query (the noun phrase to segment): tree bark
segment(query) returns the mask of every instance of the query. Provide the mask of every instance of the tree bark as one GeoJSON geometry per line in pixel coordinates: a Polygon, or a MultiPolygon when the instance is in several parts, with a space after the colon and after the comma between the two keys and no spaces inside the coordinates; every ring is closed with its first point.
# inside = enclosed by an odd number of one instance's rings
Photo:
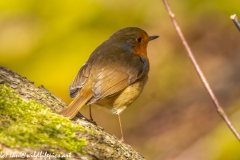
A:
{"type": "MultiPolygon", "coordinates": [[[[87,145],[83,147],[84,154],[74,151],[71,154],[71,159],[88,159],[92,160],[103,159],[111,159],[115,160],[119,159],[122,160],[126,159],[133,160],[133,159],[142,160],[145,158],[142,156],[130,146],[121,142],[119,139],[104,132],[102,128],[95,125],[91,123],[85,118],[80,114],[78,114],[77,117],[72,120],[73,125],[77,123],[87,129],[89,129],[96,134],[92,134],[88,132],[83,132],[77,133],[79,137],[83,138],[87,141],[87,145]]],[[[0,85],[4,85],[13,89],[24,101],[28,101],[33,100],[40,104],[41,104],[51,109],[53,113],[58,113],[66,104],[62,100],[51,93],[46,89],[42,86],[36,87],[33,85],[34,83],[12,71],[9,69],[0,66],[0,85]]],[[[12,147],[5,144],[0,140],[0,156],[6,152],[13,152],[18,153],[23,151],[30,154],[36,150],[41,151],[41,148],[35,149],[27,147],[12,147]]],[[[43,150],[48,152],[52,151],[52,146],[48,146],[49,150],[43,150]]],[[[2,157],[7,159],[10,157],[2,157]]],[[[0,112],[1,115],[1,109],[0,112]]]]}

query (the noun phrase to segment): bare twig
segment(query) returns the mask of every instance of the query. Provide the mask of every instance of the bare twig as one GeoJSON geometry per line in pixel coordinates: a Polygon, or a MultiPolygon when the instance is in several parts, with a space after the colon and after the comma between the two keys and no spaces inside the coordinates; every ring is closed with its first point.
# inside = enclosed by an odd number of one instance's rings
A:
{"type": "Polygon", "coordinates": [[[222,118],[226,123],[227,125],[239,141],[240,141],[240,136],[239,134],[228,118],[226,114],[222,108],[219,104],[218,100],[217,99],[209,85],[198,64],[194,57],[192,52],[181,30],[175,18],[175,16],[171,10],[170,6],[169,5],[167,0],[163,0],[163,2],[169,15],[174,26],[183,44],[187,51],[188,55],[191,60],[192,64],[193,64],[195,69],[199,76],[204,86],[212,100],[214,104],[217,111],[222,118]]]}
{"type": "Polygon", "coordinates": [[[240,32],[240,22],[236,15],[236,14],[233,15],[232,16],[231,14],[230,19],[232,19],[232,21],[233,21],[235,25],[238,29],[240,32]]]}

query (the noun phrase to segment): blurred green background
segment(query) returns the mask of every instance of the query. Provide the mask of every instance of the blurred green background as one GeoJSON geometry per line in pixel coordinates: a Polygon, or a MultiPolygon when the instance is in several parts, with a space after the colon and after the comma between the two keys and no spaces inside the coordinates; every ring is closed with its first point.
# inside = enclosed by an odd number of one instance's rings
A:
{"type": "MultiPolygon", "coordinates": [[[[68,94],[68,87],[82,65],[86,61],[93,50],[114,32],[121,28],[132,26],[137,26],[147,31],[149,35],[160,35],[160,38],[150,43],[148,49],[151,69],[149,75],[149,80],[141,96],[121,115],[126,143],[130,144],[147,159],[160,160],[240,160],[240,144],[218,115],[210,99],[204,89],[170,21],[162,2],[157,0],[147,1],[116,1],[104,0],[98,1],[88,0],[76,1],[51,0],[36,1],[26,0],[19,1],[11,0],[1,0],[0,5],[0,65],[9,68],[39,85],[43,85],[49,90],[68,104],[71,100],[68,94]]],[[[210,1],[194,0],[196,1],[187,0],[183,1],[170,1],[171,6],[182,29],[201,67],[214,91],[219,99],[220,103],[225,109],[236,128],[240,131],[240,34],[229,17],[235,13],[240,17],[240,0],[214,0],[210,1]]],[[[100,109],[94,107],[93,114],[95,121],[109,133],[120,137],[117,116],[111,115],[100,109]]],[[[88,108],[84,107],[81,111],[88,118],[88,108]]]]}

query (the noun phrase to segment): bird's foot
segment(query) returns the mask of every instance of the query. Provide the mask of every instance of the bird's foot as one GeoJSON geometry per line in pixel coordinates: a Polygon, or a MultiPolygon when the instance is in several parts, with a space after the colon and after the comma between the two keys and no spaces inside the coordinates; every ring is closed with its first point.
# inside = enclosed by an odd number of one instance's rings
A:
{"type": "Polygon", "coordinates": [[[122,142],[124,142],[124,138],[122,136],[120,140],[122,142]]]}
{"type": "Polygon", "coordinates": [[[97,123],[91,118],[86,120],[93,124],[97,126],[97,123]]]}
{"type": "Polygon", "coordinates": [[[91,118],[89,119],[85,117],[79,112],[78,112],[76,116],[77,117],[81,119],[85,120],[97,126],[97,123],[92,119],[91,118]]]}

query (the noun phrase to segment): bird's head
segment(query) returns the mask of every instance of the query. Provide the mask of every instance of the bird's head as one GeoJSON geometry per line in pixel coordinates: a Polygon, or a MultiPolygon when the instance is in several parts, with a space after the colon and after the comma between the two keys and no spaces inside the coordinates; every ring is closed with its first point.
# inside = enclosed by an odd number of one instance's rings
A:
{"type": "Polygon", "coordinates": [[[129,28],[124,28],[119,30],[112,35],[109,39],[113,43],[117,45],[123,49],[128,51],[135,55],[147,57],[147,48],[148,42],[155,39],[159,37],[160,36],[150,36],[143,30],[139,28],[135,27],[127,27],[129,28]]]}

